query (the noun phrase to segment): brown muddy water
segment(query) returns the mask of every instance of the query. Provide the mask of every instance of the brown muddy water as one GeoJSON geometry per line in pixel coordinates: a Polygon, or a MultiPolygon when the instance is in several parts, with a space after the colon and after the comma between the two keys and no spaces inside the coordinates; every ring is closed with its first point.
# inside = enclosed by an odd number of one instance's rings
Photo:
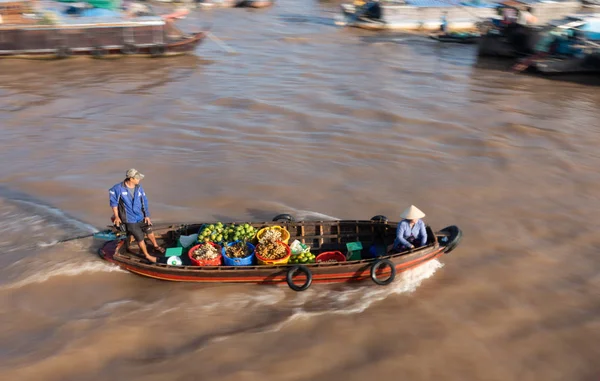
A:
{"type": "Polygon", "coordinates": [[[332,7],[309,1],[280,0],[273,9],[197,11],[182,23],[187,30],[212,22],[212,32],[238,54],[230,54],[208,39],[192,56],[168,59],[34,61],[0,60],[0,372],[3,380],[365,380],[598,380],[600,376],[600,268],[598,224],[600,174],[600,90],[577,81],[514,74],[477,61],[474,46],[441,45],[423,38],[335,28],[332,7]],[[403,208],[413,203],[427,213],[426,220],[435,230],[454,223],[464,230],[464,240],[452,254],[402,275],[393,285],[315,286],[300,294],[283,287],[185,284],[155,281],[121,271],[95,257],[96,244],[90,240],[53,245],[56,240],[89,232],[109,223],[108,188],[122,179],[129,166],[142,171],[155,223],[168,222],[266,220],[283,211],[302,219],[364,219],[381,213],[395,220],[403,208]]]}

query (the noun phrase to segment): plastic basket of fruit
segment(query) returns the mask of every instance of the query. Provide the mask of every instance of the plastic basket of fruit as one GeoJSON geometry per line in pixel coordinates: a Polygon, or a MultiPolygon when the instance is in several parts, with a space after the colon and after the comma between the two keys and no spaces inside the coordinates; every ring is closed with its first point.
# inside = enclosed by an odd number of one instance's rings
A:
{"type": "Polygon", "coordinates": [[[317,263],[338,262],[343,262],[347,261],[345,256],[342,252],[338,251],[331,251],[329,252],[324,252],[320,254],[315,258],[315,262],[317,263]]]}
{"type": "Polygon", "coordinates": [[[303,252],[294,254],[293,251],[289,261],[290,264],[307,264],[314,263],[316,258],[314,254],[310,253],[310,251],[307,251],[303,252]]]}
{"type": "Polygon", "coordinates": [[[283,242],[279,240],[275,241],[265,241],[260,243],[256,245],[255,251],[255,255],[257,260],[259,264],[268,265],[274,265],[287,264],[289,260],[291,255],[291,251],[289,246],[283,242]]]}
{"type": "Polygon", "coordinates": [[[270,226],[259,230],[256,235],[258,242],[262,240],[269,231],[269,235],[275,235],[274,239],[280,240],[287,245],[289,242],[290,237],[290,233],[284,228],[280,226],[270,226]]]}
{"type": "Polygon", "coordinates": [[[225,266],[248,266],[254,264],[255,258],[255,246],[248,242],[244,246],[244,241],[239,241],[231,242],[226,244],[222,249],[223,262],[225,266]]]}
{"type": "Polygon", "coordinates": [[[240,240],[252,240],[256,234],[256,229],[251,225],[247,223],[241,224],[229,224],[225,225],[220,222],[212,224],[203,224],[198,231],[198,242],[216,242],[220,244],[228,242],[232,242],[240,240]]]}
{"type": "Polygon", "coordinates": [[[188,255],[192,263],[198,266],[218,266],[222,264],[221,247],[213,242],[205,242],[194,246],[188,251],[188,255]]]}

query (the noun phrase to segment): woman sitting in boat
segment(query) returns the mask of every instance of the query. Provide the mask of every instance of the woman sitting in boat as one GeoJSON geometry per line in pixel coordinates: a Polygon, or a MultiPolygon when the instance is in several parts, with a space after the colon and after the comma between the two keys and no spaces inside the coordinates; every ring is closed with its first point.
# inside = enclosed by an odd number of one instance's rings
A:
{"type": "Polygon", "coordinates": [[[427,235],[425,223],[421,219],[426,216],[423,212],[413,205],[410,206],[410,207],[403,211],[400,216],[403,220],[399,222],[396,232],[396,237],[393,245],[393,249],[399,252],[405,251],[426,245],[427,241],[427,235]]]}

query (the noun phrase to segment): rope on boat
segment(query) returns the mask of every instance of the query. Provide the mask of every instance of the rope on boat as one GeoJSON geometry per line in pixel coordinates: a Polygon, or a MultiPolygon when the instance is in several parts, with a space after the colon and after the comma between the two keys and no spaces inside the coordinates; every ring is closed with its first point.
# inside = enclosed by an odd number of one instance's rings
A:
{"type": "Polygon", "coordinates": [[[62,243],[70,241],[79,239],[88,238],[94,236],[97,232],[93,233],[91,233],[84,235],[68,238],[57,241],[56,243],[62,243]]]}

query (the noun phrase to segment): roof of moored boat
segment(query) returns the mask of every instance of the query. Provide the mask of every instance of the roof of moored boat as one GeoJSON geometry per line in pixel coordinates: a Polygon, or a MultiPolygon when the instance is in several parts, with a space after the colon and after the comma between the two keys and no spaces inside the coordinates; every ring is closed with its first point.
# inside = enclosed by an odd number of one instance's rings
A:
{"type": "MultiPolygon", "coordinates": [[[[74,4],[72,3],[63,3],[54,1],[40,0],[33,2],[29,0],[0,0],[0,10],[3,4],[22,4],[33,3],[37,13],[53,18],[53,23],[45,24],[39,24],[34,14],[24,14],[20,15],[22,18],[31,20],[28,22],[20,22],[20,27],[33,27],[50,28],[53,26],[59,26],[63,28],[97,27],[120,26],[129,26],[148,25],[157,26],[165,24],[165,20],[159,15],[152,15],[131,17],[124,12],[116,9],[112,10],[96,8],[88,9],[83,9],[81,14],[74,16],[66,14],[66,10],[74,4]]],[[[6,23],[0,26],[10,26],[11,23],[6,23]]]]}

